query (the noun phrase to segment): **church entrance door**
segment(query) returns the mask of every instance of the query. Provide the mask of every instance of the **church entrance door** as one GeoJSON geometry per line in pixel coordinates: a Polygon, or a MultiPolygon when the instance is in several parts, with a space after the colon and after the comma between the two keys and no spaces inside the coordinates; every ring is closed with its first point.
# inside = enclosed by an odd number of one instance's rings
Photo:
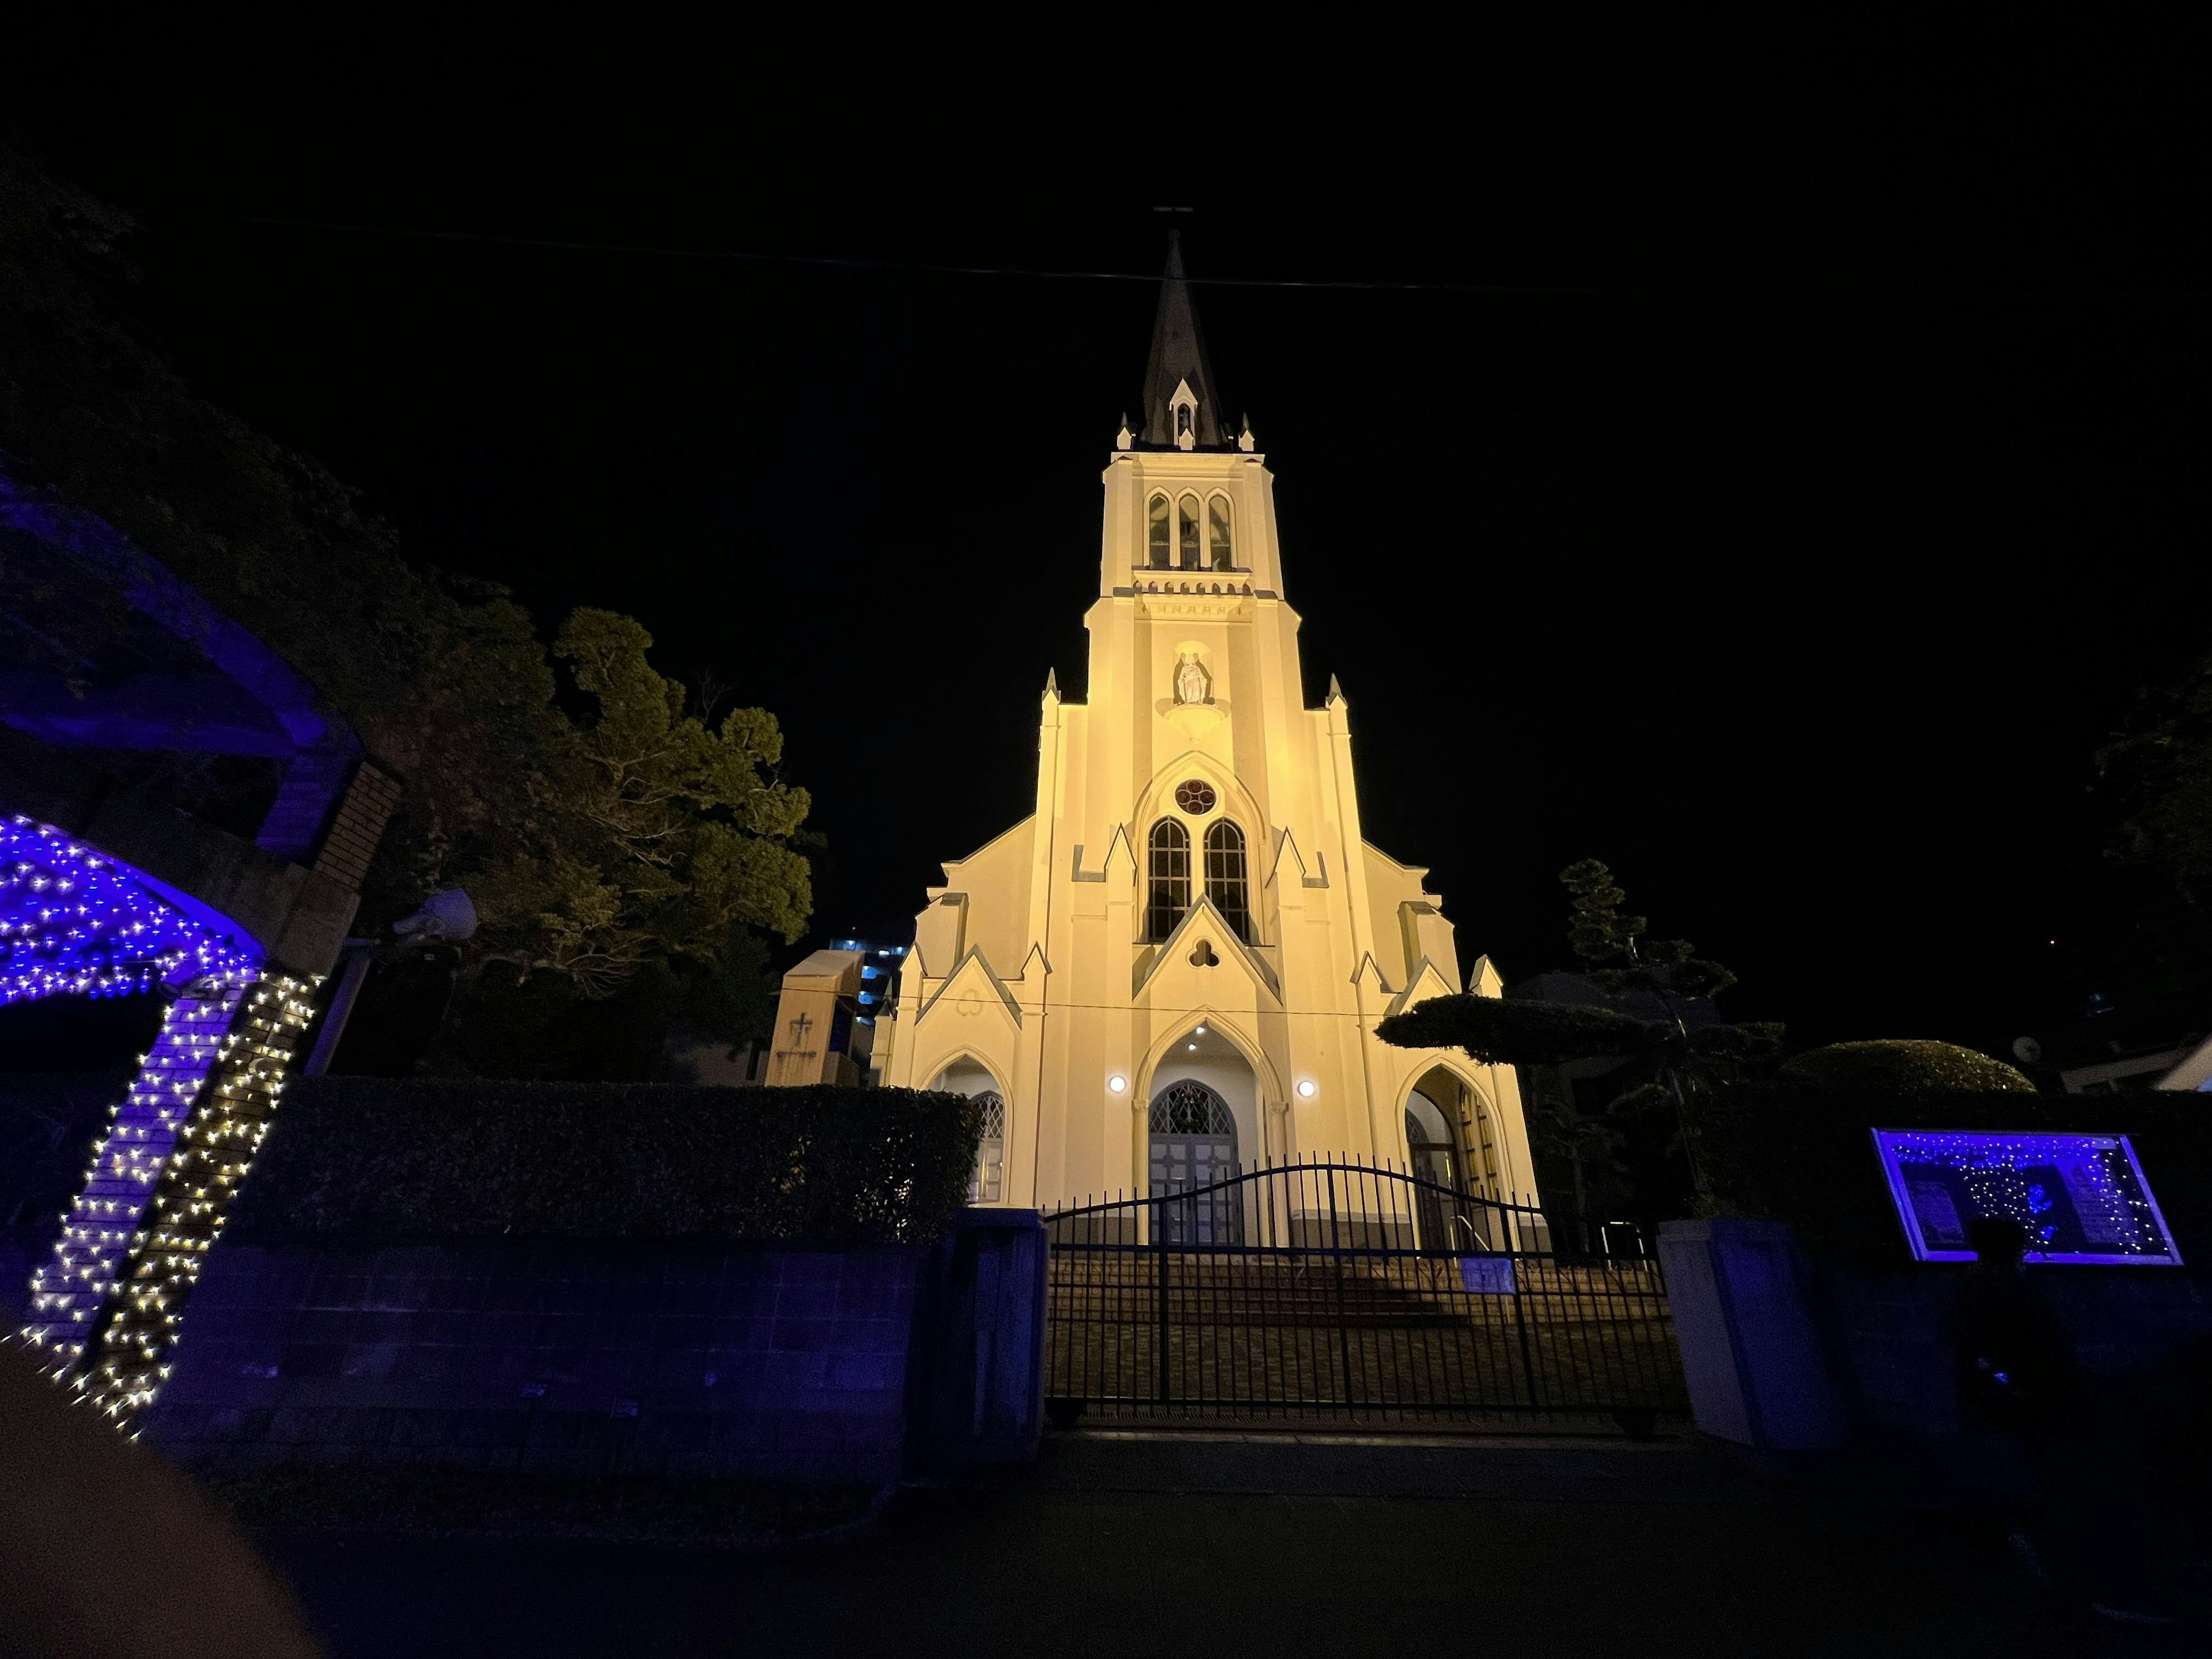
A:
{"type": "Polygon", "coordinates": [[[1166,1243],[1172,1246],[1239,1243],[1243,1237],[1243,1207],[1235,1119],[1221,1096],[1203,1083],[1187,1079],[1170,1082],[1154,1097],[1150,1113],[1150,1189],[1156,1200],[1190,1194],[1184,1201],[1162,1204],[1159,1212],[1166,1243]]]}
{"type": "Polygon", "coordinates": [[[1456,1137],[1444,1113],[1425,1094],[1417,1090],[1409,1098],[1404,1116],[1419,1247],[1433,1254],[1455,1254],[1467,1249],[1492,1248],[1481,1224],[1488,1218],[1477,1206],[1466,1202],[1467,1188],[1456,1137]]]}

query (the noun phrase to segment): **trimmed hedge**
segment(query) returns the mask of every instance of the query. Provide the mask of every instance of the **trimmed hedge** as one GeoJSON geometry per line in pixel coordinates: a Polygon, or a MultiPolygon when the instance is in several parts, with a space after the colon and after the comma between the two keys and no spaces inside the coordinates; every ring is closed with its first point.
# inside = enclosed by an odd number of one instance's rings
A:
{"type": "Polygon", "coordinates": [[[2146,1091],[2095,1097],[2010,1091],[1942,1090],[1891,1094],[1829,1085],[1784,1073],[1698,1098],[1695,1121],[1699,1159],[1720,1214],[1786,1221],[1814,1256],[1869,1265],[1899,1265],[1911,1261],[1873,1143],[1872,1127],[2116,1133],[2129,1134],[2185,1262],[2212,1268],[2212,1106],[2197,1096],[2146,1091]]]}
{"type": "Polygon", "coordinates": [[[1937,1041],[1892,1039],[1841,1042],[1802,1054],[1784,1064],[1782,1072],[1836,1087],[1887,1094],[1928,1090],[2035,1092],[2034,1085],[2015,1067],[1962,1046],[1937,1041]]]}
{"type": "Polygon", "coordinates": [[[716,1088],[659,1085],[325,1078],[294,1081],[231,1214],[229,1237],[252,1244],[309,1238],[392,1240],[500,1236],[617,1238],[706,1238],[827,1247],[933,1240],[946,1231],[964,1200],[980,1133],[980,1111],[962,1096],[904,1090],[716,1088]]]}

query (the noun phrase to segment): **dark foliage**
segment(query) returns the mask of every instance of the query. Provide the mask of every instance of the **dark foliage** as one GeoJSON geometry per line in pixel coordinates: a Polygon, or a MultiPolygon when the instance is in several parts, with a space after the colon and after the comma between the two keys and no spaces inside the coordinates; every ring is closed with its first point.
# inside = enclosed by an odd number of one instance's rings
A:
{"type": "Polygon", "coordinates": [[[2192,904],[2212,892],[2212,654],[2200,659],[2179,680],[2147,695],[2126,730],[2111,738],[2096,753],[2095,764],[2105,803],[2113,819],[2108,846],[2113,857],[2159,869],[2192,904]]]}
{"type": "Polygon", "coordinates": [[[1648,918],[1618,913],[1626,896],[1602,861],[1584,859],[1562,871],[1559,878],[1572,896],[1569,935],[1570,947],[1588,963],[1587,976],[1602,990],[1613,994],[1640,991],[1680,998],[1710,998],[1735,982],[1735,975],[1719,963],[1697,957],[1694,945],[1686,939],[1663,940],[1647,938],[1648,918]]]}
{"type": "Polygon", "coordinates": [[[2194,1097],[2148,1091],[2094,1097],[2002,1090],[1886,1090],[1832,1086],[1786,1073],[1699,1097],[1695,1106],[1700,1156],[1714,1207],[1723,1214],[1786,1221],[1815,1256],[1871,1265],[1899,1265],[1911,1260],[1872,1142],[1872,1128],[1937,1128],[2129,1133],[2185,1261],[2202,1261],[2212,1248],[2212,1138],[2203,1131],[2203,1104],[2194,1097]]]}
{"type": "Polygon", "coordinates": [[[1779,1052],[1786,1028],[1776,1022],[1747,1022],[1695,1028],[1686,1033],[1683,1042],[1691,1053],[1707,1060],[1751,1064],[1772,1060],[1779,1052]]]}
{"type": "Polygon", "coordinates": [[[230,1237],[250,1243],[309,1237],[363,1239],[471,1237],[703,1237],[829,1247],[873,1242],[924,1242],[942,1235],[963,1201],[981,1127],[977,1109],[962,1097],[902,1090],[722,1089],[654,1085],[322,1078],[294,1084],[234,1211],[230,1237]]]}
{"type": "Polygon", "coordinates": [[[1672,1027],[1603,1008],[1462,994],[1431,999],[1378,1024],[1377,1033],[1385,1042],[1406,1048],[1456,1047],[1486,1064],[1550,1065],[1595,1055],[1631,1054],[1659,1048],[1676,1036],[1672,1027]]]}
{"type": "MultiPolygon", "coordinates": [[[[810,801],[781,777],[782,732],[766,710],[708,708],[650,665],[651,635],[634,620],[598,609],[574,611],[548,648],[528,611],[499,586],[426,568],[331,475],[205,402],[133,325],[138,276],[121,250],[134,228],[128,216],[52,178],[0,143],[0,446],[12,471],[104,517],[302,672],[404,789],[366,880],[359,930],[374,934],[447,884],[471,893],[483,926],[462,952],[465,976],[501,957],[524,973],[561,973],[591,996],[611,996],[653,965],[686,981],[730,981],[702,995],[633,997],[623,1038],[655,1053],[681,1019],[696,1036],[733,1043],[763,1030],[760,929],[796,940],[811,908],[809,866],[794,843],[810,801]]],[[[119,787],[159,782],[167,799],[249,837],[273,795],[278,768],[229,757],[96,755],[85,761],[119,787]]],[[[33,639],[71,659],[109,656],[135,622],[126,611],[81,605],[13,569],[0,572],[0,608],[16,618],[10,652],[33,639]]],[[[538,1064],[528,1047],[493,1054],[489,1022],[460,1069],[522,1074],[538,1064]]]]}
{"type": "Polygon", "coordinates": [[[1377,1033],[1385,1041],[1403,1048],[1458,1047],[1485,1064],[1554,1065],[1583,1059],[1687,1053],[1711,1060],[1750,1062],[1771,1058],[1778,1049],[1782,1027],[1760,1023],[1702,1027],[1684,1034],[1667,1022],[1643,1020],[1624,1012],[1590,1006],[1461,995],[1431,999],[1378,1024],[1377,1033]]]}
{"type": "Polygon", "coordinates": [[[1961,1046],[1928,1040],[1877,1040],[1838,1043],[1796,1055],[1783,1066],[1784,1072],[1827,1085],[1884,1094],[1941,1090],[2033,1092],[2035,1085],[2014,1066],[1961,1046]]]}

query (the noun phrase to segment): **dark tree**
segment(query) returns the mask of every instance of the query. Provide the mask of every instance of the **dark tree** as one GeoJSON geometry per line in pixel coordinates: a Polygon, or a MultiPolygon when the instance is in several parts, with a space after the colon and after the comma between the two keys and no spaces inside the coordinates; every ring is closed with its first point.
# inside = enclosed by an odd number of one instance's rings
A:
{"type": "Polygon", "coordinates": [[[1567,867],[1559,878],[1571,895],[1570,946],[1588,963],[1587,978],[1610,994],[1646,990],[1667,998],[1709,998],[1736,982],[1734,974],[1717,963],[1698,957],[1689,940],[1657,940],[1644,937],[1650,924],[1645,917],[1620,915],[1619,907],[1627,896],[1614,883],[1608,866],[1596,860],[1584,860],[1567,867]]]}
{"type": "Polygon", "coordinates": [[[1585,1163],[1616,1163],[1628,1138],[1659,1124],[1669,1153],[1686,1165],[1692,1192],[1704,1197],[1689,1100],[1771,1060],[1779,1051],[1783,1028],[1765,1023],[1688,1024],[1683,1004],[1710,996],[1735,981],[1726,968],[1698,957],[1689,941],[1647,939],[1648,920],[1621,911],[1626,896],[1603,863],[1592,860],[1570,866],[1560,877],[1571,896],[1570,945],[1590,966],[1585,976],[1619,1005],[1642,1004],[1665,1015],[1651,1019],[1623,1005],[1611,1007],[1465,995],[1432,999],[1381,1023],[1377,1034],[1397,1047],[1457,1047],[1484,1063],[1543,1067],[1599,1058],[1638,1062],[1642,1080],[1614,1097],[1598,1118],[1564,1107],[1537,1111],[1533,1127],[1574,1165],[1578,1194],[1585,1163]]]}

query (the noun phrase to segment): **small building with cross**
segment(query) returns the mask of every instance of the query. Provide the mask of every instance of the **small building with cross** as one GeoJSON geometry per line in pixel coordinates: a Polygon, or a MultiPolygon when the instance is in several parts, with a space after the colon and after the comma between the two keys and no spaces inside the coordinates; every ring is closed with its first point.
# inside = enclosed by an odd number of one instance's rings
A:
{"type": "Polygon", "coordinates": [[[858,1086],[865,1081],[869,1060],[866,1039],[870,1027],[859,1018],[865,957],[861,951],[826,949],[814,951],[783,975],[766,1080],[769,1087],[823,1085],[858,1086]]]}

